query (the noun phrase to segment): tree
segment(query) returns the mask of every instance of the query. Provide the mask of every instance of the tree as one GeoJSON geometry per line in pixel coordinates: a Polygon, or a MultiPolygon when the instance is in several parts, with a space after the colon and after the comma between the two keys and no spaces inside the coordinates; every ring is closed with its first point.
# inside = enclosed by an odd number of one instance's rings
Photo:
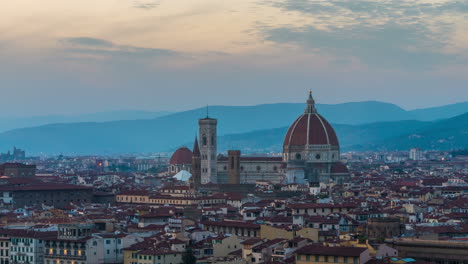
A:
{"type": "Polygon", "coordinates": [[[196,264],[197,260],[195,256],[194,256],[191,248],[187,248],[187,249],[183,255],[182,259],[183,263],[184,264],[196,264]]]}

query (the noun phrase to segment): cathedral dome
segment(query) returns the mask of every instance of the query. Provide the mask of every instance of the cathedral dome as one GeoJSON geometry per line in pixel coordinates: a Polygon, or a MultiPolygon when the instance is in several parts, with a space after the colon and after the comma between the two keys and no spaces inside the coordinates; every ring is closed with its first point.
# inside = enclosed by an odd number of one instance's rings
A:
{"type": "Polygon", "coordinates": [[[296,119],[290,127],[285,137],[283,146],[285,151],[291,147],[295,147],[313,145],[326,145],[339,147],[338,139],[334,130],[325,118],[318,114],[316,110],[314,101],[310,93],[307,103],[307,107],[304,113],[296,119]]]}
{"type": "Polygon", "coordinates": [[[191,164],[192,162],[192,153],[189,149],[185,147],[181,147],[173,154],[169,162],[170,165],[176,165],[187,164],[191,164]]]}

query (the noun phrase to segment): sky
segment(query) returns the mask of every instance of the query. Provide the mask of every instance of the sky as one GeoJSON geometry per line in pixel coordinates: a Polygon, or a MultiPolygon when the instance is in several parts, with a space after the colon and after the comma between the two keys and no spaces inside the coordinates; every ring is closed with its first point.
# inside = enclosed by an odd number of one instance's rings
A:
{"type": "Polygon", "coordinates": [[[413,109],[468,101],[468,1],[442,0],[325,0],[321,1],[295,0],[89,0],[15,0],[2,2],[0,12],[0,84],[1,93],[0,115],[22,115],[74,114],[129,109],[179,111],[207,105],[249,105],[283,102],[302,102],[311,88],[318,103],[335,103],[372,100],[394,103],[406,109],[413,109]]]}

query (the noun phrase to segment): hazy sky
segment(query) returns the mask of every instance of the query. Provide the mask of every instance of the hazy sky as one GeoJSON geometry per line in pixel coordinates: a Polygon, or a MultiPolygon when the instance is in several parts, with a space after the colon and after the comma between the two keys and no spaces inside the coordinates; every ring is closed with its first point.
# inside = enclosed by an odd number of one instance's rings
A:
{"type": "Polygon", "coordinates": [[[468,1],[382,0],[330,0],[318,1],[296,0],[43,0],[2,1],[0,12],[0,83],[1,90],[0,115],[31,115],[75,113],[128,109],[157,110],[182,110],[210,104],[240,105],[279,102],[302,102],[311,88],[319,104],[369,100],[392,102],[408,109],[468,101],[468,1]]]}

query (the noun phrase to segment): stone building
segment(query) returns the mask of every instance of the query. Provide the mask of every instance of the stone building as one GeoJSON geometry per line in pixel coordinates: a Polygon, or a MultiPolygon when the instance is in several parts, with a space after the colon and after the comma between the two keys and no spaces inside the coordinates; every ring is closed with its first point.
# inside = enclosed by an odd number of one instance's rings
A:
{"type": "MultiPolygon", "coordinates": [[[[347,168],[340,160],[340,149],[337,136],[333,128],[324,117],[319,114],[315,107],[315,102],[310,92],[304,113],[293,122],[284,138],[282,157],[258,156],[249,157],[241,155],[241,150],[230,150],[227,157],[217,154],[217,119],[208,117],[198,120],[200,142],[195,144],[194,151],[199,151],[199,160],[192,156],[191,167],[199,165],[190,172],[197,177],[192,178],[192,185],[196,182],[195,178],[200,177],[200,184],[228,184],[232,185],[247,184],[254,184],[258,181],[265,181],[273,183],[294,183],[318,185],[320,183],[328,183],[332,181],[337,184],[343,184],[349,180],[349,172],[347,168]]],[[[174,155],[179,155],[180,148],[174,155]]],[[[189,150],[184,150],[188,157],[189,150]]]]}
{"type": "Polygon", "coordinates": [[[286,169],[286,177],[288,183],[327,183],[331,180],[336,183],[341,184],[345,182],[349,176],[348,170],[340,161],[340,149],[337,136],[333,128],[324,117],[319,114],[315,106],[315,101],[310,92],[304,113],[297,118],[292,124],[288,130],[283,143],[283,161],[287,164],[286,169]]]}
{"type": "Polygon", "coordinates": [[[281,157],[256,157],[240,156],[240,151],[236,152],[229,151],[228,157],[224,156],[218,156],[218,183],[241,184],[254,184],[258,181],[267,181],[273,183],[279,183],[283,182],[285,177],[284,170],[284,164],[281,157]],[[235,167],[231,166],[233,161],[235,162],[235,167]]]}
{"type": "Polygon", "coordinates": [[[65,264],[108,263],[123,263],[123,256],[124,240],[129,235],[121,233],[93,233],[94,224],[63,224],[58,226],[58,234],[53,238],[46,239],[44,242],[45,251],[44,256],[44,264],[52,264],[61,263],[65,264]]]}
{"type": "Polygon", "coordinates": [[[89,187],[65,184],[43,183],[34,183],[27,185],[20,186],[2,185],[0,187],[0,201],[5,206],[12,206],[16,208],[21,208],[25,206],[49,205],[58,208],[62,208],[72,203],[77,204],[93,202],[93,190],[89,187]]]}
{"type": "Polygon", "coordinates": [[[178,149],[177,149],[171,157],[169,162],[168,171],[169,175],[174,175],[178,173],[183,170],[190,172],[191,171],[192,163],[192,151],[191,151],[186,147],[182,147],[178,149]]]}
{"type": "Polygon", "coordinates": [[[371,240],[382,240],[386,238],[390,238],[397,237],[403,234],[404,229],[404,225],[401,223],[399,218],[381,217],[383,218],[369,218],[367,223],[366,230],[367,237],[371,240]]]}
{"type": "Polygon", "coordinates": [[[44,263],[43,255],[44,257],[44,240],[56,236],[56,232],[44,232],[29,230],[13,229],[15,230],[8,230],[10,238],[10,259],[9,263],[19,263],[40,264],[44,263]]]}
{"type": "Polygon", "coordinates": [[[0,164],[0,176],[6,176],[11,178],[18,177],[34,177],[36,172],[36,165],[30,165],[19,163],[3,163],[5,164],[0,164]]]}
{"type": "Polygon", "coordinates": [[[212,118],[207,117],[199,120],[199,132],[200,144],[201,166],[201,180],[202,184],[211,183],[218,183],[217,170],[217,120],[212,118]]]}

